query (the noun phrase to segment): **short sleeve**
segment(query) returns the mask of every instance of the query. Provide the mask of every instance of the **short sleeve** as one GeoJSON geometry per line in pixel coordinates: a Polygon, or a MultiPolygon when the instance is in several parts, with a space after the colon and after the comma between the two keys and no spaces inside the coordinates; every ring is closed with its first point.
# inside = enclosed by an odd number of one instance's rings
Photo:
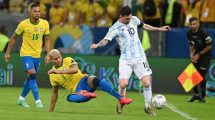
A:
{"type": "Polygon", "coordinates": [[[141,24],[141,22],[136,16],[132,16],[132,20],[137,26],[141,24]]]}
{"type": "Polygon", "coordinates": [[[73,65],[77,64],[77,62],[73,59],[74,58],[68,57],[63,60],[65,61],[63,61],[65,65],[69,68],[73,65]]]}
{"type": "Polygon", "coordinates": [[[49,75],[50,79],[50,82],[51,86],[56,87],[60,85],[56,82],[56,80],[58,77],[56,76],[60,74],[51,74],[49,75]]]}
{"type": "Polygon", "coordinates": [[[203,34],[204,41],[205,39],[205,44],[211,44],[212,43],[212,39],[211,36],[210,36],[205,32],[203,31],[202,35],[203,34]]]}
{"type": "Polygon", "coordinates": [[[23,22],[20,22],[17,27],[15,31],[16,35],[21,35],[24,31],[24,27],[23,22]]]}
{"type": "Polygon", "coordinates": [[[109,28],[109,30],[105,37],[103,38],[110,41],[112,41],[112,39],[116,37],[119,31],[117,30],[119,29],[115,29],[109,28]]]}
{"type": "Polygon", "coordinates": [[[50,33],[49,24],[46,20],[45,23],[45,28],[44,35],[49,35],[50,33]]]}
{"type": "Polygon", "coordinates": [[[187,34],[188,42],[190,46],[194,46],[194,42],[192,41],[190,37],[189,32],[187,34]]]}

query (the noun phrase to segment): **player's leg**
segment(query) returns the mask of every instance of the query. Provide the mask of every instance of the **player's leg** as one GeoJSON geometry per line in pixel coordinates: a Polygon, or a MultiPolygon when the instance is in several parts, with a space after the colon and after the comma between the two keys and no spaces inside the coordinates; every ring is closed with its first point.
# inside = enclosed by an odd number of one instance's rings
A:
{"type": "Polygon", "coordinates": [[[90,87],[91,88],[95,88],[99,87],[101,90],[106,92],[113,96],[117,99],[119,100],[119,104],[117,105],[117,113],[121,113],[122,110],[121,110],[123,106],[127,104],[127,105],[131,103],[132,101],[133,100],[129,98],[125,98],[121,96],[120,95],[111,85],[104,80],[102,80],[94,76],[90,76],[88,79],[88,83],[90,87]],[[118,110],[119,107],[120,110],[118,110]]]}
{"type": "Polygon", "coordinates": [[[152,82],[151,77],[152,72],[149,66],[147,59],[145,58],[146,59],[141,59],[134,61],[134,67],[133,67],[135,75],[141,80],[143,87],[143,94],[145,102],[145,107],[144,111],[148,114],[151,115],[155,115],[155,114],[152,110],[150,105],[151,103],[152,95],[152,91],[151,87],[152,83],[150,82],[152,82]]]}
{"type": "Polygon", "coordinates": [[[204,58],[203,56],[200,62],[200,67],[198,71],[199,71],[203,78],[203,80],[200,84],[201,90],[201,96],[199,102],[204,103],[205,103],[205,99],[206,89],[206,81],[205,77],[208,71],[210,65],[211,57],[212,56],[205,56],[204,58]]]}
{"type": "Polygon", "coordinates": [[[39,92],[37,82],[36,75],[39,69],[40,63],[40,59],[38,58],[32,58],[34,63],[35,74],[33,73],[35,76],[35,80],[33,77],[30,81],[30,86],[32,87],[30,87],[34,97],[36,104],[37,107],[39,108],[43,108],[43,105],[41,100],[39,96],[39,92]]]}
{"type": "Polygon", "coordinates": [[[113,96],[119,100],[120,100],[121,96],[117,93],[111,85],[104,80],[102,80],[98,78],[95,76],[89,76],[88,79],[88,83],[90,87],[90,88],[94,88],[94,89],[98,87],[103,91],[107,92],[108,93],[113,96]]]}
{"type": "Polygon", "coordinates": [[[76,89],[75,93],[71,94],[67,96],[67,101],[72,102],[80,103],[89,101],[91,99],[96,97],[95,89],[90,87],[88,83],[88,76],[84,77],[83,77],[78,84],[76,88],[76,89]]]}
{"type": "Polygon", "coordinates": [[[69,94],[67,97],[67,101],[71,102],[80,103],[89,101],[90,99],[82,95],[82,94],[75,93],[73,94],[69,94]]]}
{"type": "Polygon", "coordinates": [[[130,76],[132,73],[132,65],[128,62],[130,61],[123,60],[119,60],[119,80],[118,91],[121,96],[124,97],[126,96],[126,89],[128,85],[128,81],[130,77],[130,76]]]}
{"type": "MultiPolygon", "coordinates": [[[[125,98],[126,94],[126,89],[128,85],[128,81],[130,77],[130,76],[132,73],[132,67],[131,63],[128,62],[130,61],[123,60],[119,60],[119,80],[118,91],[121,97],[124,98],[125,98]]],[[[118,114],[122,113],[122,109],[124,106],[124,104],[120,104],[120,101],[117,105],[116,109],[117,113],[120,113],[118,114]]]]}
{"type": "MultiPolygon", "coordinates": [[[[194,102],[195,100],[199,100],[200,98],[199,90],[198,89],[198,85],[196,85],[193,89],[193,93],[194,93],[192,97],[187,101],[190,102],[194,102]]],[[[199,68],[199,66],[200,68],[199,63],[193,63],[196,69],[198,70],[199,68]]],[[[199,72],[200,71],[198,71],[198,72],[199,72]]]]}
{"type": "MultiPolygon", "coordinates": [[[[29,83],[29,79],[28,76],[24,82],[22,91],[20,96],[18,100],[18,104],[24,107],[31,107],[26,103],[25,98],[28,93],[29,93],[30,89],[29,83]]],[[[29,62],[33,62],[30,60],[29,61],[29,57],[22,57],[22,62],[24,66],[24,68],[27,74],[28,67],[29,68],[29,62]]],[[[34,64],[32,63],[30,63],[30,64],[34,64]]]]}

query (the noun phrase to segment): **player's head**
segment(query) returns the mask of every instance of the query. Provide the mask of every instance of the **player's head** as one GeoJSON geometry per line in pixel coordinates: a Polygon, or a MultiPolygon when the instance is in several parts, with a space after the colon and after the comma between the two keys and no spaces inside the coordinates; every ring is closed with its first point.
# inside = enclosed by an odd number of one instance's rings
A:
{"type": "Polygon", "coordinates": [[[49,53],[50,60],[54,65],[58,67],[62,65],[62,57],[60,53],[57,49],[52,49],[49,53]]]}
{"type": "Polygon", "coordinates": [[[125,24],[128,24],[130,22],[132,15],[132,10],[129,6],[125,6],[121,8],[119,14],[120,12],[120,17],[119,15],[120,19],[120,23],[121,22],[125,24]]]}
{"type": "Polygon", "coordinates": [[[199,27],[199,22],[198,18],[194,17],[191,17],[189,20],[191,30],[193,31],[197,31],[199,27]]]}
{"type": "Polygon", "coordinates": [[[30,15],[31,19],[38,20],[40,17],[40,6],[38,2],[35,2],[31,4],[30,9],[30,15]]]}

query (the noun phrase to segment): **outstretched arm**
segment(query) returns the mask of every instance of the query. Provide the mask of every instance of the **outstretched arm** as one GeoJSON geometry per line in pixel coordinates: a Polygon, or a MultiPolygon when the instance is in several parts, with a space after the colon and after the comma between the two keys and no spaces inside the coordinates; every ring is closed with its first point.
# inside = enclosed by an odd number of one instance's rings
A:
{"type": "Polygon", "coordinates": [[[102,39],[99,43],[95,44],[92,44],[90,48],[93,49],[95,49],[106,45],[109,41],[110,40],[102,39]]]}
{"type": "Polygon", "coordinates": [[[57,101],[58,95],[58,87],[52,87],[52,93],[50,106],[49,110],[50,112],[54,111],[55,105],[57,101]]]}
{"type": "Polygon", "coordinates": [[[154,31],[169,31],[170,29],[170,27],[169,26],[157,27],[152,26],[148,24],[144,24],[143,27],[145,30],[154,31]]]}
{"type": "Polygon", "coordinates": [[[5,61],[8,62],[10,58],[10,53],[16,41],[16,37],[17,39],[15,32],[10,39],[6,52],[4,58],[5,56],[5,61]]]}

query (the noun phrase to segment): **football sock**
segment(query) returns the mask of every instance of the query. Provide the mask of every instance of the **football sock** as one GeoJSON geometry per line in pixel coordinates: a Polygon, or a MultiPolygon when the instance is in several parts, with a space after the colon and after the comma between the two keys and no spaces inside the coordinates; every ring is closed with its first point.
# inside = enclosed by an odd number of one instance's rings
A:
{"type": "Polygon", "coordinates": [[[119,100],[120,100],[121,96],[116,92],[118,91],[115,91],[113,87],[104,80],[100,80],[99,78],[95,77],[93,80],[94,85],[98,86],[101,90],[106,92],[110,94],[119,100]]]}
{"type": "Polygon", "coordinates": [[[41,102],[41,100],[39,99],[35,101],[36,103],[36,104],[41,102]]]}
{"type": "Polygon", "coordinates": [[[29,77],[29,85],[35,99],[36,100],[40,99],[39,98],[38,88],[36,80],[36,74],[30,74],[29,77]]]}
{"type": "Polygon", "coordinates": [[[29,93],[30,89],[29,84],[29,80],[27,78],[24,82],[22,91],[21,96],[23,97],[27,97],[25,96],[29,93]]]}
{"type": "Polygon", "coordinates": [[[143,90],[143,94],[145,101],[145,107],[147,108],[151,107],[150,106],[152,95],[152,93],[151,86],[148,88],[144,87],[143,90]]]}
{"type": "Polygon", "coordinates": [[[120,87],[122,86],[118,85],[118,93],[119,93],[121,97],[125,98],[126,92],[126,88],[122,88],[120,87]]]}
{"type": "Polygon", "coordinates": [[[72,102],[80,103],[89,101],[90,99],[79,94],[71,94],[67,96],[67,101],[72,102]]]}
{"type": "Polygon", "coordinates": [[[19,99],[20,100],[25,100],[25,97],[20,96],[19,99]]]}

